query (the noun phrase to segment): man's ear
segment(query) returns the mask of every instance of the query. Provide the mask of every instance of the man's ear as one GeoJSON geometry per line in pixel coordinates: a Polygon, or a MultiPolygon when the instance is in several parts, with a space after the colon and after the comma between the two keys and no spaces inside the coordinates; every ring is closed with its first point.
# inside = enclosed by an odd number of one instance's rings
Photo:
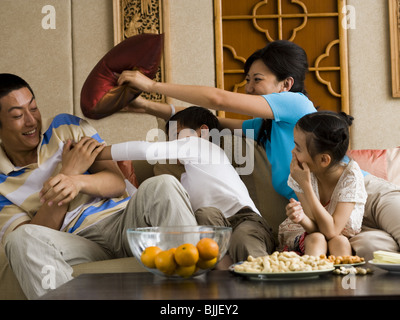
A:
{"type": "Polygon", "coordinates": [[[294,84],[294,79],[293,77],[289,77],[284,80],[283,79],[282,88],[281,92],[290,91],[290,90],[294,84]]]}

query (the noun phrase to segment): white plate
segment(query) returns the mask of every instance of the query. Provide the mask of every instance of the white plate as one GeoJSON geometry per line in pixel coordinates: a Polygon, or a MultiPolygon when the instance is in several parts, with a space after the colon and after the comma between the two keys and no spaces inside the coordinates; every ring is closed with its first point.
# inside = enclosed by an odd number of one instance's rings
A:
{"type": "Polygon", "coordinates": [[[357,263],[345,264],[334,264],[334,267],[346,267],[344,268],[350,267],[354,267],[362,265],[366,263],[365,261],[357,263]]]}
{"type": "Polygon", "coordinates": [[[317,278],[321,275],[331,273],[335,268],[326,269],[322,270],[302,271],[278,272],[245,272],[235,271],[234,268],[235,264],[230,266],[229,270],[238,275],[246,277],[253,280],[291,280],[308,279],[317,278]]]}
{"type": "Polygon", "coordinates": [[[368,262],[372,265],[391,272],[399,272],[400,274],[400,264],[386,263],[381,263],[373,262],[373,260],[369,260],[368,262]]]}

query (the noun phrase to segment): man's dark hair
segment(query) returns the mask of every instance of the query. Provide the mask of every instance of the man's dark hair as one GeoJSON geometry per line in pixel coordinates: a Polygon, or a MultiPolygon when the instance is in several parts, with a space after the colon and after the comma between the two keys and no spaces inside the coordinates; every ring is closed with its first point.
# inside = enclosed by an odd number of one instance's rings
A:
{"type": "MultiPolygon", "coordinates": [[[[13,74],[5,73],[1,73],[0,76],[0,99],[7,95],[11,92],[25,87],[29,89],[33,96],[34,98],[34,94],[33,91],[29,85],[25,80],[18,76],[13,74]]],[[[0,103],[0,107],[1,109],[1,105],[0,103]]]]}
{"type": "Polygon", "coordinates": [[[169,119],[166,124],[166,130],[168,134],[169,129],[169,125],[171,121],[177,121],[180,126],[188,128],[195,130],[199,129],[203,124],[207,125],[210,131],[214,129],[220,130],[220,125],[217,117],[209,110],[205,108],[197,106],[192,106],[182,110],[178,112],[169,119]]]}

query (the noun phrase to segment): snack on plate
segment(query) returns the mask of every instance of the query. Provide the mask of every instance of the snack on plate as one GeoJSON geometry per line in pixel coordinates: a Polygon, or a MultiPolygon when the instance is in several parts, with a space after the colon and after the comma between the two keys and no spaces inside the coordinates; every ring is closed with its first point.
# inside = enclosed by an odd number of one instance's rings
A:
{"type": "Polygon", "coordinates": [[[373,262],[376,263],[385,263],[400,264],[400,254],[398,253],[391,252],[379,250],[380,251],[375,251],[373,254],[374,257],[373,262]]]}
{"type": "Polygon", "coordinates": [[[328,257],[325,255],[321,255],[320,258],[325,259],[326,259],[331,262],[333,262],[334,265],[345,264],[350,264],[361,263],[365,261],[363,257],[346,255],[344,256],[339,256],[329,255],[328,257]]]}
{"type": "Polygon", "coordinates": [[[240,264],[234,265],[234,271],[239,272],[267,273],[276,272],[284,272],[305,271],[324,270],[333,268],[333,263],[325,259],[318,257],[306,255],[301,256],[294,252],[280,252],[276,251],[273,254],[256,258],[249,256],[247,260],[240,264]]]}
{"type": "Polygon", "coordinates": [[[333,274],[340,275],[345,275],[349,274],[360,275],[372,274],[373,273],[372,269],[368,268],[367,269],[359,267],[349,267],[351,268],[341,266],[340,268],[336,268],[333,272],[333,274]]]}

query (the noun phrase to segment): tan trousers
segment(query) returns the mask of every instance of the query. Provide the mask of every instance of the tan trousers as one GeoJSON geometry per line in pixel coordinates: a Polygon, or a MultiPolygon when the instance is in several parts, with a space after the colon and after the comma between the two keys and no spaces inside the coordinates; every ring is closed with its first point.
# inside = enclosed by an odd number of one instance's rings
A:
{"type": "Polygon", "coordinates": [[[365,185],[368,196],[366,204],[361,233],[358,234],[349,240],[356,254],[362,257],[367,261],[373,258],[373,252],[377,250],[382,250],[396,252],[400,250],[399,246],[400,242],[400,187],[390,183],[385,180],[370,175],[365,177],[365,185]]]}
{"type": "Polygon", "coordinates": [[[197,225],[196,221],[186,192],[177,179],[169,175],[164,175],[151,178],[143,182],[136,193],[128,203],[125,210],[118,212],[94,225],[83,230],[77,235],[59,231],[36,225],[24,225],[11,232],[6,240],[5,249],[11,266],[24,292],[28,299],[34,299],[72,279],[72,265],[88,262],[132,255],[126,236],[126,230],[129,228],[170,225],[197,225]]]}
{"type": "Polygon", "coordinates": [[[275,249],[276,244],[271,230],[264,218],[249,209],[245,208],[241,210],[231,217],[226,218],[219,209],[211,207],[207,207],[196,210],[195,214],[198,225],[208,225],[232,227],[232,233],[228,252],[231,258],[234,262],[245,261],[250,254],[254,257],[264,256],[272,253],[275,249]]]}

